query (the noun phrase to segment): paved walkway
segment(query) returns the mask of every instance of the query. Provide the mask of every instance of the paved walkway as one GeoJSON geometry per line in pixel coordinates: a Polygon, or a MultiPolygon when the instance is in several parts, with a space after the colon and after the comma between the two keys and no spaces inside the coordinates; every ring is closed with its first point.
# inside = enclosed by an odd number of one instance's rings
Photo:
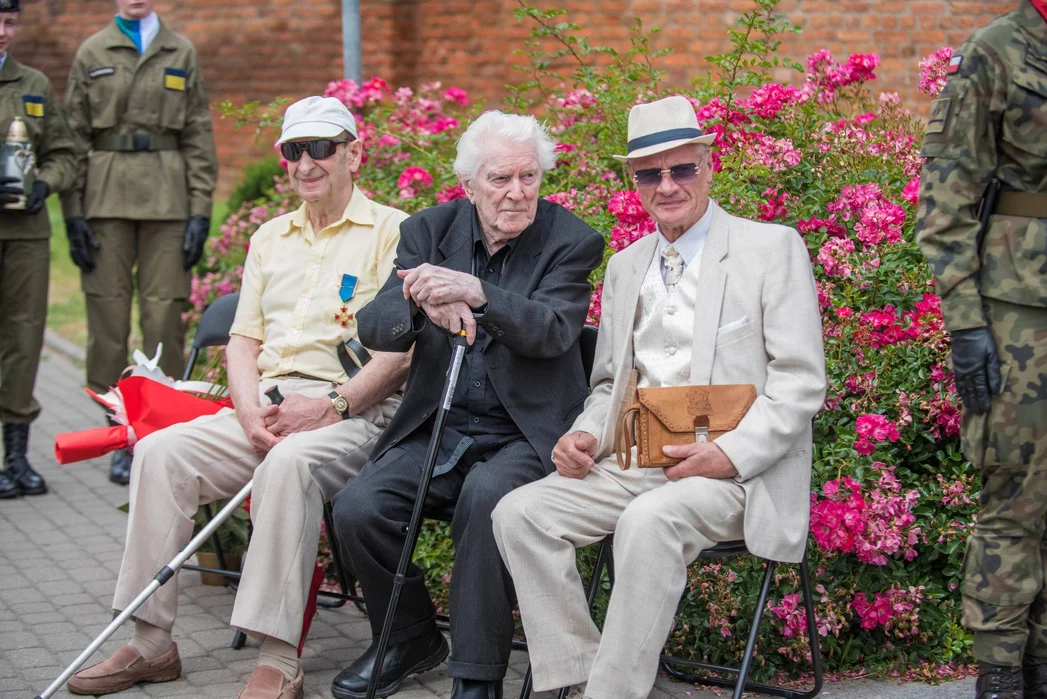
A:
{"type": "MultiPolygon", "coordinates": [[[[123,550],[126,516],[116,508],[127,501],[126,490],[107,482],[107,459],[59,467],[53,459],[54,434],[98,426],[102,413],[81,389],[83,372],[59,356],[48,353],[42,362],[36,395],[45,409],[31,434],[32,461],[48,482],[52,491],[46,496],[0,501],[0,699],[29,699],[41,692],[111,619],[110,604],[123,550]]],[[[183,662],[183,677],[175,682],[139,686],[118,696],[129,698],[190,697],[233,699],[249,677],[258,653],[254,643],[239,651],[229,648],[233,633],[228,626],[234,595],[224,588],[201,585],[195,572],[182,575],[179,614],[174,633],[183,662]]],[[[331,610],[321,609],[312,626],[301,661],[306,672],[305,697],[329,699],[329,684],[338,670],[360,654],[369,643],[369,623],[354,607],[331,610]]],[[[828,686],[821,696],[851,699],[890,697],[909,699],[941,699],[974,696],[971,681],[936,687],[876,682],[851,682],[828,686]]],[[[450,697],[451,682],[444,667],[405,682],[396,699],[430,699],[450,697]]],[[[727,694],[700,689],[662,677],[651,696],[657,699],[709,699],[727,694]]],[[[514,652],[505,687],[505,697],[518,696],[528,657],[522,652],[514,652]]],[[[125,626],[101,649],[105,656],[113,652],[128,638],[130,625],[125,626]]],[[[56,696],[70,696],[64,689],[56,696]]]]}

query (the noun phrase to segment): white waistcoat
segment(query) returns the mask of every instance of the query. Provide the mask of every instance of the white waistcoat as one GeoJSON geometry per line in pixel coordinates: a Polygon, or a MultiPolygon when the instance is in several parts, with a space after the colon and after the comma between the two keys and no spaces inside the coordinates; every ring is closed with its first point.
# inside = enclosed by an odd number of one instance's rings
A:
{"type": "Polygon", "coordinates": [[[697,259],[687,266],[682,277],[671,294],[667,291],[661,274],[660,257],[655,254],[640,289],[633,333],[634,358],[638,374],[638,388],[688,385],[690,381],[691,349],[699,263],[697,259]]]}

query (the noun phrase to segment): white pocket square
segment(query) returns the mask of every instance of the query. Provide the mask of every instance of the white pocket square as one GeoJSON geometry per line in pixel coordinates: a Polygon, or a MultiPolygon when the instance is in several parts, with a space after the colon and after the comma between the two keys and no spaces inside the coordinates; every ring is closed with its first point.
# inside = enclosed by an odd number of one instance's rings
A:
{"type": "Polygon", "coordinates": [[[747,315],[744,316],[721,326],[717,330],[716,336],[719,336],[740,328],[751,322],[747,315]]]}

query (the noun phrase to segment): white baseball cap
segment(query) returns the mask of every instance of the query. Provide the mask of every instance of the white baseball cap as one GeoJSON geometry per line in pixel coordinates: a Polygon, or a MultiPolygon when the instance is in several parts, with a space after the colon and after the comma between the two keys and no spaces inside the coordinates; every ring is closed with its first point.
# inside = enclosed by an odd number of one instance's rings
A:
{"type": "Polygon", "coordinates": [[[333,97],[310,96],[294,103],[288,107],[285,113],[280,137],[276,145],[292,140],[306,138],[322,139],[335,137],[346,131],[354,138],[358,137],[355,119],[347,107],[340,101],[333,97]]]}

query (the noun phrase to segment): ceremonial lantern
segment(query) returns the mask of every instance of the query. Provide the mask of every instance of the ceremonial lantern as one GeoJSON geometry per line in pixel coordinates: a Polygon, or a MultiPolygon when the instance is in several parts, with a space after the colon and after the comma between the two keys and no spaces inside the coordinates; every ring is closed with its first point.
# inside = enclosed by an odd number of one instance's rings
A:
{"type": "Polygon", "coordinates": [[[22,193],[14,203],[8,204],[3,208],[20,210],[25,209],[27,193],[31,191],[33,185],[35,160],[25,122],[19,117],[15,117],[9,126],[5,142],[0,147],[0,175],[17,179],[19,181],[8,186],[22,189],[22,193]]]}

